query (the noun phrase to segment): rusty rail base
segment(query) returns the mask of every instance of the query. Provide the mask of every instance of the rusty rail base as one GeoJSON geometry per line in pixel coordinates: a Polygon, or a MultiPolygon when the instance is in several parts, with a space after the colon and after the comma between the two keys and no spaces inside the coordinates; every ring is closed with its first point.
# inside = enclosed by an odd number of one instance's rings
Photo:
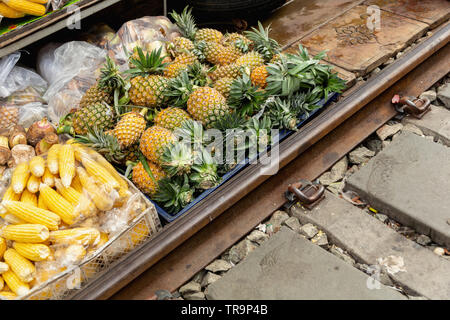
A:
{"type": "MultiPolygon", "coordinates": [[[[110,297],[176,248],[265,181],[270,177],[261,173],[262,164],[256,164],[247,168],[232,178],[220,188],[180,218],[167,226],[151,240],[127,255],[114,266],[100,277],[91,282],[84,290],[77,292],[67,298],[78,299],[105,299],[110,297]]],[[[280,145],[279,162],[272,166],[282,168],[374,99],[400,79],[448,43],[450,36],[450,25],[447,24],[429,38],[418,45],[405,54],[396,62],[388,66],[348,96],[324,111],[297,132],[293,134],[280,145]]]]}
{"type": "Polygon", "coordinates": [[[277,175],[270,178],[246,197],[242,199],[204,228],[112,297],[116,300],[133,299],[156,299],[155,291],[163,289],[172,292],[176,290],[198,272],[227,249],[238,241],[256,226],[271,215],[273,211],[282,206],[285,201],[283,194],[289,184],[303,178],[314,180],[327,170],[346,154],[397,114],[390,102],[393,95],[399,92],[416,97],[450,72],[450,45],[447,45],[432,56],[386,91],[375,100],[371,102],[281,170],[277,175]]]}

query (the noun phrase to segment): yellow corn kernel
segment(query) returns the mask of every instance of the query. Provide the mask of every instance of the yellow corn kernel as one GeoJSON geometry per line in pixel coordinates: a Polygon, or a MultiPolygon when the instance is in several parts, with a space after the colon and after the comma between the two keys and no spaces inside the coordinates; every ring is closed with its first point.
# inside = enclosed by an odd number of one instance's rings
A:
{"type": "Polygon", "coordinates": [[[9,265],[10,269],[19,277],[22,282],[29,283],[34,279],[36,270],[33,263],[22,256],[14,249],[10,248],[10,249],[6,250],[4,254],[4,258],[5,262],[9,265]]]}
{"type": "Polygon", "coordinates": [[[72,181],[71,187],[74,188],[77,192],[81,193],[83,192],[83,188],[80,180],[78,175],[76,175],[72,181]]]}
{"type": "Polygon", "coordinates": [[[46,12],[46,7],[41,4],[34,3],[26,0],[2,0],[4,3],[13,9],[30,15],[39,16],[43,16],[46,12]]]}
{"type": "Polygon", "coordinates": [[[27,222],[19,218],[12,214],[8,213],[3,217],[4,220],[10,224],[16,225],[21,224],[26,224],[27,222]]]}
{"type": "Polygon", "coordinates": [[[1,275],[8,286],[13,292],[19,296],[21,296],[25,295],[29,293],[30,289],[29,285],[21,280],[12,270],[10,270],[6,272],[1,275]]]}
{"type": "Polygon", "coordinates": [[[61,145],[59,144],[54,144],[49,150],[47,156],[47,166],[49,170],[53,175],[57,175],[59,172],[59,159],[58,155],[61,149],[61,145]]]}
{"type": "Polygon", "coordinates": [[[93,254],[97,250],[107,243],[109,241],[109,237],[107,233],[101,232],[100,235],[100,239],[98,243],[94,246],[89,249],[88,252],[89,255],[93,254]]]}
{"type": "Polygon", "coordinates": [[[0,297],[7,300],[12,300],[16,298],[17,298],[17,296],[14,292],[10,291],[1,291],[0,293],[0,297]]]}
{"type": "Polygon", "coordinates": [[[43,157],[39,156],[35,156],[30,160],[29,165],[30,172],[35,176],[37,177],[41,177],[44,175],[45,169],[45,161],[43,157]]]}
{"type": "Polygon", "coordinates": [[[45,184],[41,184],[40,189],[40,196],[42,196],[47,206],[51,211],[55,213],[61,217],[62,221],[69,225],[75,223],[77,216],[73,206],[66,199],[60,195],[54,190],[45,184]]]}
{"type": "Polygon", "coordinates": [[[47,0],[27,0],[34,3],[45,4],[49,1],[47,0]]]}
{"type": "Polygon", "coordinates": [[[50,232],[50,241],[55,244],[80,244],[86,246],[92,245],[96,245],[100,240],[100,231],[95,228],[85,228],[82,227],[78,228],[67,229],[55,231],[50,232]]]}
{"type": "Polygon", "coordinates": [[[51,255],[51,251],[49,247],[46,245],[42,244],[24,243],[14,242],[13,247],[19,254],[28,259],[32,261],[41,261],[45,260],[51,255]]]}
{"type": "Polygon", "coordinates": [[[3,290],[4,288],[4,281],[2,277],[0,277],[0,290],[3,290]]]}
{"type": "Polygon", "coordinates": [[[25,162],[18,164],[14,171],[11,180],[11,185],[13,189],[14,192],[18,194],[22,193],[26,186],[30,175],[29,167],[28,163],[25,162]]]}
{"type": "Polygon", "coordinates": [[[48,168],[47,169],[46,167],[45,172],[42,178],[42,182],[49,186],[50,187],[54,187],[55,183],[55,176],[50,172],[48,168]]]}
{"type": "Polygon", "coordinates": [[[0,3],[0,15],[7,18],[21,18],[25,16],[25,13],[18,11],[12,8],[1,2],[0,3]]]}
{"type": "Polygon", "coordinates": [[[7,245],[6,241],[5,239],[0,237],[0,259],[2,258],[5,251],[6,251],[7,245]]]}
{"type": "Polygon", "coordinates": [[[107,211],[112,209],[114,205],[114,199],[112,199],[108,193],[104,191],[102,187],[98,184],[94,178],[89,176],[86,171],[82,168],[78,166],[77,172],[84,190],[87,192],[89,196],[92,200],[97,208],[101,211],[107,211]]]}
{"type": "Polygon", "coordinates": [[[40,194],[38,197],[38,208],[46,210],[48,210],[48,208],[43,197],[40,194]]]}
{"type": "MultiPolygon", "coordinates": [[[[29,192],[26,188],[22,193],[21,197],[20,202],[24,203],[29,204],[36,207],[38,202],[37,197],[38,196],[34,193],[29,192]]],[[[12,213],[11,211],[10,213],[12,213]]]]}
{"type": "MultiPolygon", "coordinates": [[[[128,190],[128,184],[120,175],[117,171],[104,157],[94,150],[92,149],[87,149],[87,152],[92,156],[93,156],[97,163],[104,167],[116,180],[120,185],[120,189],[124,191],[121,192],[123,193],[128,190]]],[[[122,198],[122,193],[121,196],[122,198]]]]}
{"type": "MultiPolygon", "coordinates": [[[[13,200],[14,201],[19,201],[21,196],[21,194],[16,194],[12,188],[11,185],[6,191],[3,196],[3,201],[13,200]]],[[[4,216],[7,212],[6,208],[0,205],[0,215],[3,219],[4,217],[4,216]]]]}
{"type": "Polygon", "coordinates": [[[41,209],[34,205],[28,203],[22,202],[12,201],[8,201],[4,203],[4,204],[8,211],[12,214],[28,223],[35,224],[40,224],[47,227],[50,230],[57,230],[61,222],[61,218],[56,214],[48,210],[41,209]]]}
{"type": "Polygon", "coordinates": [[[95,214],[96,210],[95,206],[89,198],[85,195],[80,193],[71,187],[67,188],[64,187],[59,179],[55,179],[55,184],[58,192],[75,207],[75,211],[84,216],[89,216],[95,214]]]}
{"type": "Polygon", "coordinates": [[[0,262],[0,274],[2,274],[8,271],[9,270],[9,266],[8,264],[4,262],[0,262]]]}
{"type": "Polygon", "coordinates": [[[72,145],[67,145],[62,146],[60,150],[58,160],[59,158],[59,171],[60,177],[62,182],[65,187],[70,187],[72,180],[75,175],[75,156],[74,151],[72,145]]]}
{"type": "Polygon", "coordinates": [[[92,176],[96,177],[101,183],[108,185],[112,188],[115,189],[119,189],[120,187],[119,183],[117,181],[104,167],[100,165],[90,158],[86,156],[82,156],[82,163],[86,170],[89,175],[92,176]]]}
{"type": "Polygon", "coordinates": [[[41,243],[46,241],[49,237],[49,230],[46,226],[38,224],[22,224],[18,225],[9,225],[4,227],[0,232],[2,237],[6,239],[19,242],[32,243],[41,243]]]}
{"type": "Polygon", "coordinates": [[[41,181],[40,177],[36,177],[35,175],[31,175],[28,180],[27,185],[27,190],[32,193],[37,193],[39,189],[39,186],[41,181]]]}

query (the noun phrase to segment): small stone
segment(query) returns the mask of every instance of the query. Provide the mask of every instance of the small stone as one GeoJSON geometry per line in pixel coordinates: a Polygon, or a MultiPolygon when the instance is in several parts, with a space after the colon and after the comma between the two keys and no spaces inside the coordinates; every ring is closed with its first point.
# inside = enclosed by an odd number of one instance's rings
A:
{"type": "Polygon", "coordinates": [[[395,61],[394,57],[389,58],[385,63],[384,61],[383,65],[386,66],[391,64],[395,61]]]}
{"type": "Polygon", "coordinates": [[[230,270],[232,267],[232,265],[228,262],[225,260],[222,259],[218,259],[214,261],[205,268],[205,270],[210,271],[215,273],[218,272],[222,272],[230,270]]]}
{"type": "Polygon", "coordinates": [[[304,225],[299,229],[299,233],[305,236],[309,239],[313,238],[318,232],[318,229],[313,225],[309,223],[304,225]]]}
{"type": "Polygon", "coordinates": [[[351,163],[356,164],[362,164],[367,162],[371,157],[375,156],[375,152],[374,152],[370,150],[365,147],[360,147],[352,151],[349,155],[349,159],[351,163]]]}
{"type": "Polygon", "coordinates": [[[320,231],[310,240],[314,243],[320,246],[324,246],[328,244],[328,242],[327,235],[321,231],[320,231]]]}
{"type": "Polygon", "coordinates": [[[283,222],[289,218],[289,215],[284,211],[279,210],[275,211],[270,219],[266,224],[268,225],[272,225],[273,231],[273,232],[277,232],[280,228],[283,222]]]}
{"type": "Polygon", "coordinates": [[[247,239],[260,245],[270,237],[265,233],[259,230],[254,230],[246,237],[247,239]]]}
{"type": "Polygon", "coordinates": [[[396,59],[399,59],[403,54],[403,52],[398,52],[396,56],[396,59]]]}
{"type": "Polygon", "coordinates": [[[432,241],[431,240],[428,236],[424,235],[419,235],[416,240],[417,243],[421,245],[425,246],[429,245],[432,241]]]}
{"type": "Polygon", "coordinates": [[[450,109],[450,82],[439,87],[437,93],[437,98],[443,103],[445,107],[450,109]]]}
{"type": "Polygon", "coordinates": [[[413,229],[406,226],[404,226],[400,227],[397,231],[398,232],[406,237],[412,237],[415,233],[415,231],[413,229]]]}
{"type": "Polygon", "coordinates": [[[205,294],[202,292],[195,292],[197,293],[188,294],[185,296],[184,297],[185,300],[205,300],[205,294]]]}
{"type": "Polygon", "coordinates": [[[375,217],[379,220],[384,223],[388,220],[388,216],[383,214],[377,214],[379,213],[375,214],[375,217]]]}
{"type": "Polygon", "coordinates": [[[295,217],[291,217],[282,223],[291,229],[296,232],[299,232],[299,230],[301,227],[299,220],[295,217]]]}
{"type": "Polygon", "coordinates": [[[330,252],[344,261],[353,265],[355,264],[355,260],[352,258],[347,254],[340,248],[335,246],[336,245],[332,245],[331,249],[330,247],[330,252]]]}
{"type": "Polygon", "coordinates": [[[418,97],[421,99],[429,98],[430,102],[434,102],[436,100],[437,96],[437,95],[436,91],[432,90],[429,90],[424,92],[418,97]]]}
{"type": "Polygon", "coordinates": [[[206,287],[211,284],[220,279],[221,277],[221,276],[211,272],[208,272],[205,276],[201,284],[202,287],[206,287]]]}
{"type": "Polygon", "coordinates": [[[376,68],[371,72],[372,74],[373,75],[374,75],[380,72],[382,70],[378,67],[376,68]]]}
{"type": "Polygon", "coordinates": [[[201,286],[199,283],[192,281],[186,284],[179,289],[179,293],[183,296],[201,291],[201,286]]]}
{"type": "Polygon", "coordinates": [[[206,272],[205,270],[202,270],[197,273],[196,273],[192,279],[192,281],[193,281],[200,284],[203,280],[204,276],[205,276],[206,272]]]}
{"type": "Polygon", "coordinates": [[[347,157],[344,157],[336,163],[330,170],[322,175],[319,179],[320,183],[325,186],[327,186],[335,182],[339,181],[343,179],[348,168],[348,162],[347,157]]]}
{"type": "Polygon", "coordinates": [[[376,154],[380,152],[382,150],[383,146],[382,141],[377,138],[373,138],[368,140],[364,143],[364,144],[368,149],[376,153],[376,154]]]}
{"type": "Polygon", "coordinates": [[[403,126],[401,123],[395,123],[397,124],[389,125],[385,125],[380,128],[376,131],[377,136],[383,141],[399,132],[400,131],[402,130],[403,126]]]}
{"type": "Polygon", "coordinates": [[[445,250],[444,249],[440,247],[437,247],[432,251],[436,254],[440,256],[444,256],[445,252],[445,250]]]}
{"type": "Polygon", "coordinates": [[[402,131],[406,132],[405,131],[413,133],[420,136],[423,136],[423,133],[421,129],[414,125],[409,123],[408,123],[406,124],[405,124],[402,130],[402,131]]]}
{"type": "Polygon", "coordinates": [[[257,248],[257,246],[247,239],[245,239],[230,249],[229,256],[230,262],[234,263],[232,264],[236,264],[238,263],[243,259],[252,251],[257,248]]]}

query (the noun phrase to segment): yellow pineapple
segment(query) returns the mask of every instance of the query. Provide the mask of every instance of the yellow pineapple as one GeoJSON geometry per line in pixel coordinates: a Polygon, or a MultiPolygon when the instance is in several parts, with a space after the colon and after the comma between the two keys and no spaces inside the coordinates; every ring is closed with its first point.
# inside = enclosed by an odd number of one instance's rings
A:
{"type": "Polygon", "coordinates": [[[232,78],[225,77],[218,80],[214,83],[213,87],[217,90],[226,98],[228,98],[230,94],[231,86],[231,85],[234,80],[233,78],[232,78]]]}
{"type": "Polygon", "coordinates": [[[175,136],[173,134],[170,130],[160,126],[156,125],[148,128],[143,134],[141,138],[140,145],[140,150],[147,159],[157,164],[161,163],[160,159],[164,149],[164,147],[175,140],[175,136]]]}
{"type": "Polygon", "coordinates": [[[230,63],[230,64],[217,67],[214,71],[209,74],[210,78],[214,81],[216,81],[222,78],[230,78],[234,79],[240,76],[241,74],[241,67],[239,66],[235,63],[230,63]]]}
{"type": "Polygon", "coordinates": [[[149,175],[145,169],[141,161],[133,168],[132,176],[132,180],[135,185],[144,193],[150,196],[154,195],[158,189],[158,182],[165,177],[164,171],[157,165],[149,161],[147,162],[148,166],[152,174],[153,178],[149,175]]]}
{"type": "Polygon", "coordinates": [[[173,107],[168,108],[164,109],[157,114],[154,120],[154,123],[159,126],[163,127],[170,130],[173,130],[180,127],[185,120],[191,119],[188,113],[182,109],[173,107]]]}
{"type": "Polygon", "coordinates": [[[193,92],[189,97],[187,104],[187,109],[188,111],[194,119],[200,121],[204,126],[209,127],[215,121],[229,112],[229,107],[227,106],[225,97],[221,93],[215,89],[210,87],[200,87],[193,92]]]}
{"type": "Polygon", "coordinates": [[[135,111],[125,114],[119,121],[114,129],[113,134],[117,139],[120,145],[121,149],[126,149],[138,142],[141,136],[145,129],[146,125],[146,121],[143,114],[148,110],[144,109],[141,113],[135,111]]]}
{"type": "Polygon", "coordinates": [[[267,86],[267,82],[268,72],[265,65],[257,67],[252,71],[251,76],[251,78],[252,84],[261,88],[262,89],[263,89],[267,86]]]}
{"type": "Polygon", "coordinates": [[[252,51],[243,55],[235,61],[236,65],[248,68],[252,71],[253,71],[253,69],[264,64],[265,61],[263,57],[260,53],[252,51]]]}
{"type": "Polygon", "coordinates": [[[178,76],[183,70],[187,70],[188,69],[188,65],[180,63],[172,63],[168,65],[164,72],[164,76],[170,78],[174,78],[178,76]]]}
{"type": "Polygon", "coordinates": [[[154,108],[159,107],[163,104],[165,99],[163,94],[168,85],[168,79],[162,76],[158,75],[148,75],[144,76],[138,75],[130,80],[131,86],[129,91],[129,95],[130,99],[134,105],[149,107],[154,108]]]}
{"type": "Polygon", "coordinates": [[[219,31],[214,29],[208,28],[202,28],[197,31],[195,35],[195,40],[198,41],[215,42],[219,42],[222,40],[223,34],[219,31]]]}
{"type": "Polygon", "coordinates": [[[219,43],[213,42],[207,42],[204,51],[205,56],[207,61],[212,64],[223,65],[229,64],[236,61],[242,54],[239,50],[233,47],[229,46],[225,46],[219,43]]]}

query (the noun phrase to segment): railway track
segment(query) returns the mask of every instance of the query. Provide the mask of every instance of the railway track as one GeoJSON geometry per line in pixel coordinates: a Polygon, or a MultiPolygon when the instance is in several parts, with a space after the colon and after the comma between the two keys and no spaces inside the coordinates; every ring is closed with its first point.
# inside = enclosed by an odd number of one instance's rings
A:
{"type": "Polygon", "coordinates": [[[156,299],[156,290],[165,290],[173,292],[227,249],[238,241],[285,203],[284,193],[289,185],[301,179],[314,180],[380,127],[398,114],[391,101],[394,94],[401,94],[405,96],[417,96],[450,72],[450,48],[448,44],[450,36],[450,26],[448,22],[433,31],[433,35],[415,46],[394,63],[387,66],[363,83],[358,83],[344,94],[338,101],[323,111],[280,145],[280,171],[274,176],[261,175],[259,165],[253,165],[242,171],[220,188],[220,192],[213,193],[189,212],[174,222],[165,226],[163,231],[154,238],[126,256],[113,267],[82,291],[76,293],[70,298],[77,299],[156,299]]]}

